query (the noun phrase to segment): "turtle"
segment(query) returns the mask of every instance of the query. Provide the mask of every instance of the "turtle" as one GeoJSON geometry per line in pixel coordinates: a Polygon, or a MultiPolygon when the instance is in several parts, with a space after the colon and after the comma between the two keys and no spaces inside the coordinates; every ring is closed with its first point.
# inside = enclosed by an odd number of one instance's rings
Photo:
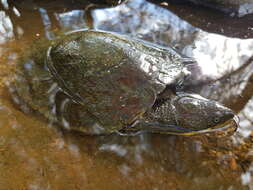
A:
{"type": "Polygon", "coordinates": [[[138,132],[145,132],[182,135],[191,135],[223,129],[237,129],[237,124],[234,119],[235,115],[233,111],[212,100],[206,99],[196,94],[185,93],[177,90],[188,75],[187,65],[196,63],[194,59],[184,56],[171,47],[164,47],[139,39],[116,33],[89,29],[70,32],[61,36],[57,39],[43,44],[42,47],[33,48],[32,53],[20,59],[14,85],[15,93],[22,101],[15,99],[25,110],[29,107],[39,112],[51,121],[55,122],[68,129],[80,131],[86,134],[96,135],[116,133],[126,135],[138,132]]]}

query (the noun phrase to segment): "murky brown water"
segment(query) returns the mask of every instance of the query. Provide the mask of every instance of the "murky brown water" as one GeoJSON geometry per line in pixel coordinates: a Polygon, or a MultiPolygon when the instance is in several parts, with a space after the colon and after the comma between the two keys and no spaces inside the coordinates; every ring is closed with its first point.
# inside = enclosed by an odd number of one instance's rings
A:
{"type": "Polygon", "coordinates": [[[194,57],[199,61],[204,74],[200,80],[198,73],[192,80],[201,81],[204,76],[208,78],[217,79],[227,73],[233,72],[244,66],[243,71],[233,75],[227,81],[219,80],[212,86],[211,90],[205,86],[196,90],[204,96],[215,99],[228,105],[239,112],[241,126],[236,134],[230,137],[217,138],[215,134],[208,136],[185,137],[143,134],[135,137],[125,137],[114,135],[93,137],[67,131],[47,123],[44,118],[36,115],[24,113],[13,102],[5,85],[11,79],[14,72],[17,55],[34,41],[42,37],[53,38],[55,31],[66,31],[83,28],[87,25],[83,16],[85,11],[66,9],[65,13],[61,8],[43,7],[43,3],[36,9],[30,4],[15,5],[15,9],[4,1],[0,12],[0,170],[0,190],[13,190],[100,189],[146,189],[160,190],[165,189],[253,189],[253,152],[252,147],[253,139],[251,135],[253,118],[251,97],[253,93],[252,85],[249,81],[252,77],[252,63],[245,65],[252,55],[253,43],[252,38],[243,40],[205,32],[180,19],[173,13],[147,2],[140,0],[134,0],[126,4],[108,9],[100,9],[93,11],[94,27],[101,29],[129,34],[164,45],[169,44],[173,45],[186,54],[194,57]]]}

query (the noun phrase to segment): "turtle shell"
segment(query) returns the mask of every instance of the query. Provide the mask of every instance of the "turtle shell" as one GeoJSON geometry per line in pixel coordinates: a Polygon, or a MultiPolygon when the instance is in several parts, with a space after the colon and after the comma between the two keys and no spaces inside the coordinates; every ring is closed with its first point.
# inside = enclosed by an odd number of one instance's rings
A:
{"type": "Polygon", "coordinates": [[[79,31],[71,33],[59,39],[48,49],[47,56],[47,65],[54,79],[62,90],[70,97],[72,101],[85,108],[86,112],[90,114],[102,127],[110,131],[115,131],[120,129],[124,126],[130,125],[138,119],[146,111],[151,108],[156,98],[156,95],[163,91],[167,85],[176,81],[184,75],[185,59],[173,49],[159,46],[141,40],[131,39],[127,36],[101,31],[88,30],[84,31],[79,31]]]}

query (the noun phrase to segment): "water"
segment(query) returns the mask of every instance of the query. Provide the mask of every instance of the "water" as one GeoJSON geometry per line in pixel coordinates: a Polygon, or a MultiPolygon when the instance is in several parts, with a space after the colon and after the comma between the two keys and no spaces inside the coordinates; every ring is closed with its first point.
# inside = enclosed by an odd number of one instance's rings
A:
{"type": "MultiPolygon", "coordinates": [[[[2,1],[0,13],[0,169],[0,190],[13,189],[43,190],[48,189],[157,189],[253,189],[253,182],[252,117],[253,103],[251,99],[253,88],[250,79],[252,79],[252,58],[253,40],[245,36],[245,28],[250,28],[247,22],[239,22],[243,31],[235,27],[236,37],[228,33],[214,33],[219,26],[231,20],[229,17],[218,19],[211,31],[196,24],[192,8],[185,7],[184,16],[189,11],[193,15],[190,22],[182,20],[183,14],[174,7],[173,12],[142,0],[134,0],[113,8],[96,9],[92,13],[95,28],[129,34],[163,45],[170,44],[185,54],[195,57],[199,62],[200,70],[196,70],[192,79],[197,85],[196,91],[207,97],[215,99],[229,106],[238,112],[240,119],[240,128],[232,137],[218,138],[214,134],[190,137],[185,137],[145,134],[133,137],[120,137],[116,135],[94,137],[64,130],[47,122],[42,116],[25,113],[12,100],[5,84],[12,80],[12,75],[15,71],[16,60],[20,52],[36,40],[45,36],[50,39],[54,38],[55,32],[86,28],[87,26],[84,9],[76,10],[71,6],[64,11],[60,8],[47,6],[40,4],[36,7],[26,2],[14,6],[6,1],[2,1]],[[210,86],[202,85],[203,80],[217,79],[229,73],[234,73],[210,86]]],[[[205,19],[216,14],[211,11],[207,13],[205,19]]]]}

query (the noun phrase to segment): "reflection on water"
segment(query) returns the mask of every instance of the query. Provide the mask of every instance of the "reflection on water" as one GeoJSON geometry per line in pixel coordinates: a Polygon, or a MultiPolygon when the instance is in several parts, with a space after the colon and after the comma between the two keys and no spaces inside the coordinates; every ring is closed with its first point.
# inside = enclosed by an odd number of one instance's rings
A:
{"type": "Polygon", "coordinates": [[[4,11],[0,11],[0,24],[1,22],[0,29],[0,42],[1,44],[5,42],[6,42],[7,39],[11,39],[13,36],[13,27],[11,22],[9,18],[5,13],[4,11]]]}
{"type": "Polygon", "coordinates": [[[199,62],[199,67],[191,68],[195,74],[192,79],[188,79],[189,87],[208,97],[215,98],[239,111],[241,127],[235,135],[221,139],[215,138],[215,134],[208,136],[184,137],[145,134],[133,137],[120,137],[116,135],[94,137],[63,130],[55,126],[47,124],[43,118],[22,113],[11,99],[4,84],[11,80],[11,73],[14,69],[18,51],[31,43],[35,39],[45,36],[50,39],[54,38],[56,31],[66,31],[83,28],[87,26],[84,19],[85,11],[81,10],[53,11],[48,7],[41,7],[35,10],[27,10],[21,7],[14,9],[8,9],[7,1],[2,1],[2,7],[0,13],[0,87],[0,189],[124,189],[244,189],[253,189],[252,142],[252,111],[253,107],[251,97],[253,92],[252,81],[252,55],[253,43],[252,39],[243,40],[210,33],[194,27],[167,10],[142,0],[134,0],[113,8],[99,9],[92,12],[95,28],[128,34],[164,45],[169,44],[186,54],[195,57],[199,62]],[[214,83],[206,82],[211,80],[218,80],[214,83]]]}
{"type": "Polygon", "coordinates": [[[86,26],[86,24],[84,18],[85,11],[75,10],[73,10],[73,11],[65,13],[56,14],[56,17],[59,22],[61,28],[63,28],[70,31],[72,30],[76,30],[81,28],[85,28],[86,26]]]}

